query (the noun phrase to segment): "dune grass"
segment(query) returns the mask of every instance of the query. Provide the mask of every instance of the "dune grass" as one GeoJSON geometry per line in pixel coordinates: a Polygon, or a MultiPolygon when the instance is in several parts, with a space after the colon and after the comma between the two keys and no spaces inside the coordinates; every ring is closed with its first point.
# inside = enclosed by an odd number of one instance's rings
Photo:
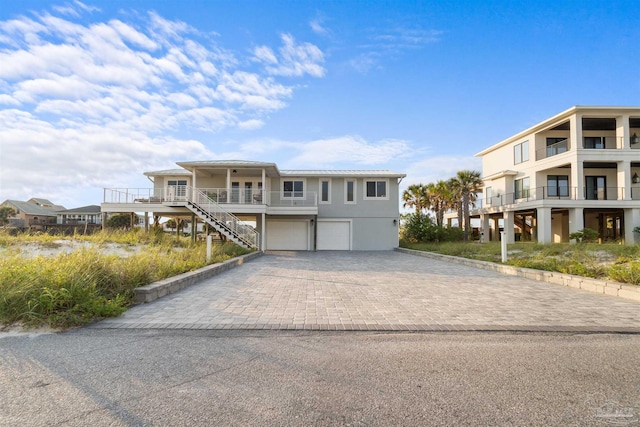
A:
{"type": "MultiPolygon", "coordinates": [[[[89,236],[75,236],[76,240],[88,241],[93,243],[88,247],[50,257],[43,256],[29,257],[20,252],[20,244],[55,245],[61,236],[33,235],[8,236],[0,233],[0,245],[3,249],[0,258],[0,324],[20,323],[28,327],[47,326],[63,328],[85,324],[100,318],[118,316],[131,305],[135,288],[155,281],[206,266],[206,245],[202,242],[193,243],[188,239],[181,239],[162,233],[135,232],[104,232],[89,236]],[[124,245],[142,245],[141,250],[122,256],[107,253],[101,248],[104,243],[118,243],[124,245]]],[[[228,243],[215,246],[211,263],[216,263],[249,252],[235,244],[228,243]]]]}
{"type": "MultiPolygon", "coordinates": [[[[556,244],[544,245],[527,242],[508,244],[508,258],[506,264],[510,265],[564,273],[601,279],[609,279],[635,285],[640,285],[640,245],[594,244],[587,243],[573,244],[556,244]]],[[[471,243],[450,242],[438,243],[413,243],[401,242],[401,246],[406,248],[499,263],[501,262],[501,249],[500,242],[479,243],[475,242],[471,243]]]]}

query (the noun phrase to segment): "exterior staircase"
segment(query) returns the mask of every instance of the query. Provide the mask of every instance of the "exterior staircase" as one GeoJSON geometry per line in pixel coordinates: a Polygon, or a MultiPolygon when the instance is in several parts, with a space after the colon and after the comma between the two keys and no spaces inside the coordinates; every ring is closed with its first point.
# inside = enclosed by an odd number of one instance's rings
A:
{"type": "Polygon", "coordinates": [[[186,192],[186,207],[189,209],[201,219],[235,243],[246,248],[251,248],[260,249],[260,244],[259,234],[254,228],[247,224],[231,213],[223,209],[220,204],[214,201],[205,193],[197,189],[189,188],[186,192]]]}

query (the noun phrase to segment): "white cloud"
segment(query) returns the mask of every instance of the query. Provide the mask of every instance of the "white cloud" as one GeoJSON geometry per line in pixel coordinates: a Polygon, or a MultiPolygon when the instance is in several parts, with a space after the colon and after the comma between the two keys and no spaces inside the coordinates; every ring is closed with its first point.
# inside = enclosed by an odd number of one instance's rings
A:
{"type": "Polygon", "coordinates": [[[308,43],[297,44],[294,38],[289,34],[282,34],[281,39],[284,45],[278,49],[279,59],[270,48],[263,46],[258,47],[254,49],[254,53],[256,60],[263,63],[268,73],[277,76],[294,76],[299,77],[308,74],[314,77],[324,77],[325,71],[323,66],[324,60],[324,54],[318,47],[312,44],[308,43]]]}
{"type": "Polygon", "coordinates": [[[423,183],[436,182],[439,180],[446,180],[455,176],[458,171],[463,170],[476,170],[481,171],[481,159],[476,157],[468,156],[461,156],[439,155],[437,156],[425,157],[408,165],[406,169],[407,177],[404,184],[408,185],[418,183],[423,183]]]}
{"type": "MultiPolygon", "coordinates": [[[[91,187],[128,186],[146,170],[172,167],[177,159],[211,158],[216,156],[202,142],[178,136],[183,131],[211,133],[226,129],[250,132],[265,125],[265,116],[285,106],[294,93],[295,85],[279,80],[283,77],[324,76],[322,50],[308,43],[297,43],[291,35],[282,35],[283,44],[276,53],[268,46],[258,47],[256,56],[238,59],[228,50],[218,45],[211,33],[203,34],[185,23],[166,19],[154,12],[142,17],[134,12],[126,19],[102,18],[98,9],[76,1],[47,12],[0,22],[0,105],[0,139],[2,143],[0,161],[0,199],[13,198],[25,200],[35,194],[52,198],[57,194],[72,200],[74,194],[91,187]],[[267,72],[257,73],[252,69],[257,56],[267,67],[267,72]],[[87,24],[87,13],[92,13],[87,24]]],[[[98,203],[102,193],[97,191],[96,198],[88,203],[98,203]]]]}
{"type": "Polygon", "coordinates": [[[323,25],[324,23],[322,18],[317,18],[312,20],[309,24],[313,32],[319,35],[325,35],[329,32],[327,28],[323,25]]]}

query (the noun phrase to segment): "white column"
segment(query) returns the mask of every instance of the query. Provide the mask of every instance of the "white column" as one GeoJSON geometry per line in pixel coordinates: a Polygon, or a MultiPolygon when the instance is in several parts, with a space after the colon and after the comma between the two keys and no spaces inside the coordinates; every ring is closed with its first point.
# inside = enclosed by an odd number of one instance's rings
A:
{"type": "Polygon", "coordinates": [[[537,239],[538,243],[544,244],[548,244],[553,242],[552,235],[552,229],[551,208],[537,208],[537,239]]]}
{"type": "MultiPolygon", "coordinates": [[[[584,229],[584,217],[583,208],[574,208],[569,210],[569,234],[577,232],[584,229]]],[[[572,240],[571,243],[576,243],[575,240],[572,240]]]]}
{"type": "Polygon", "coordinates": [[[582,132],[582,117],[578,114],[571,116],[570,121],[570,150],[583,149],[582,132]]]}
{"type": "Polygon", "coordinates": [[[197,186],[196,177],[197,173],[195,167],[192,173],[192,201],[196,201],[197,199],[197,186]]]}
{"type": "Polygon", "coordinates": [[[503,213],[504,230],[506,238],[507,243],[514,243],[515,239],[514,224],[515,212],[511,211],[507,211],[503,213]]]}
{"type": "Polygon", "coordinates": [[[227,169],[227,177],[226,190],[228,194],[227,196],[228,198],[228,203],[231,199],[231,170],[229,169],[227,169]]]}
{"type": "Polygon", "coordinates": [[[482,233],[481,238],[481,243],[485,243],[490,241],[490,219],[489,215],[484,214],[480,214],[481,228],[482,233]]]}
{"type": "Polygon", "coordinates": [[[261,245],[260,249],[263,251],[266,250],[266,216],[264,212],[261,215],[261,226],[260,230],[261,236],[261,245]]]}
{"type": "Polygon", "coordinates": [[[571,167],[570,198],[577,200],[584,200],[584,178],[583,163],[576,159],[571,161],[571,167]]]}
{"type": "Polygon", "coordinates": [[[266,194],[267,189],[266,186],[266,170],[264,169],[262,169],[262,196],[261,194],[262,199],[262,203],[265,204],[267,203],[266,194]]]}
{"type": "Polygon", "coordinates": [[[626,245],[635,244],[640,244],[640,233],[635,233],[633,230],[635,227],[640,226],[640,208],[629,208],[624,210],[624,239],[626,245]]]}
{"type": "Polygon", "coordinates": [[[629,123],[630,115],[624,115],[622,116],[616,117],[616,148],[621,149],[630,147],[630,134],[629,123]]]}
{"type": "Polygon", "coordinates": [[[631,200],[631,165],[630,161],[618,161],[617,164],[617,199],[618,201],[622,196],[622,200],[631,200]]]}

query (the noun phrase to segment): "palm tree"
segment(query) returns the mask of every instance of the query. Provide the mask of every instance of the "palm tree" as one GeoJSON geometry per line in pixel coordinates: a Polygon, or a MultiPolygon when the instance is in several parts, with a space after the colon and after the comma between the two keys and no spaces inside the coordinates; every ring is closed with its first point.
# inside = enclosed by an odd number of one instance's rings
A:
{"type": "Polygon", "coordinates": [[[416,213],[419,213],[429,208],[429,198],[427,188],[427,186],[421,184],[413,184],[408,187],[403,193],[402,197],[403,203],[403,207],[410,207],[415,209],[416,213]]]}
{"type": "Polygon", "coordinates": [[[470,209],[470,205],[475,201],[476,193],[483,185],[480,172],[471,170],[462,170],[457,173],[456,177],[452,178],[452,183],[456,194],[459,198],[461,206],[459,212],[459,220],[462,219],[464,223],[464,242],[468,241],[469,237],[469,232],[471,228],[469,211],[470,209]],[[462,218],[460,218],[460,211],[462,211],[462,218]]]}
{"type": "Polygon", "coordinates": [[[435,184],[431,183],[427,184],[427,192],[429,197],[430,207],[434,212],[436,219],[436,223],[439,227],[443,226],[445,212],[452,206],[452,193],[446,181],[439,180],[435,184]]]}

